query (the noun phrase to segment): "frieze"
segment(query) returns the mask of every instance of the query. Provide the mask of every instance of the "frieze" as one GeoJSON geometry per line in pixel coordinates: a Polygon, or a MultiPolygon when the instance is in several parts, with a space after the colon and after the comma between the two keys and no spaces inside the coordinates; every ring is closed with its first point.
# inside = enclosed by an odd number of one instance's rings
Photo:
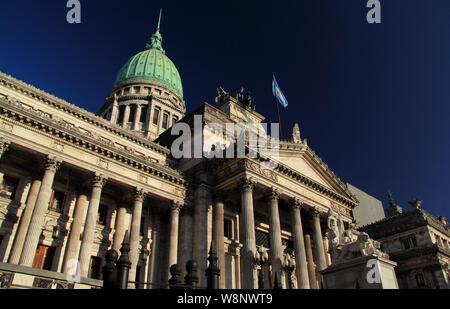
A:
{"type": "MultiPolygon", "coordinates": [[[[2,85],[15,91],[23,94],[34,100],[36,100],[48,105],[53,108],[60,110],[70,115],[108,131],[145,147],[164,154],[169,154],[171,150],[147,140],[135,133],[127,131],[119,126],[108,121],[102,118],[54,96],[10,76],[0,72],[0,82],[2,85]]],[[[4,100],[8,101],[10,104],[21,105],[21,102],[11,102],[14,100],[9,96],[5,96],[4,100]]],[[[43,115],[41,111],[39,115],[43,115]]]]}
{"type": "Polygon", "coordinates": [[[259,174],[260,175],[272,180],[276,183],[278,182],[278,179],[276,173],[269,169],[266,169],[262,168],[260,163],[258,162],[254,162],[249,160],[245,160],[245,166],[246,168],[259,174]]]}
{"type": "MultiPolygon", "coordinates": [[[[34,121],[31,119],[22,120],[21,122],[28,126],[34,127],[37,131],[44,131],[48,133],[53,133],[53,135],[58,135],[58,137],[66,140],[85,148],[92,150],[92,142],[91,144],[85,134],[82,138],[77,137],[76,135],[80,134],[79,128],[77,128],[72,130],[79,134],[66,134],[68,133],[61,134],[51,127],[46,127],[45,122],[41,119],[38,121],[34,121]]],[[[158,162],[158,160],[149,157],[145,160],[147,164],[140,164],[140,169],[144,169],[146,172],[150,172],[155,175],[163,174],[168,176],[167,172],[160,171],[157,173],[154,172],[156,171],[152,166],[159,165],[159,169],[166,169],[170,166],[160,165],[158,162]]],[[[130,164],[139,165],[135,163],[135,160],[123,160],[121,156],[101,147],[95,146],[97,148],[96,152],[101,153],[111,158],[130,164]]],[[[164,177],[167,179],[173,179],[173,181],[178,182],[182,184],[186,182],[181,176],[172,176],[170,177],[164,177]]],[[[131,149],[121,149],[116,146],[114,148],[116,152],[121,151],[127,154],[133,155],[134,151],[131,149]]],[[[58,124],[51,119],[46,120],[52,122],[56,125],[58,124]]],[[[4,109],[1,111],[4,113],[9,111],[4,109]]],[[[97,141],[101,142],[100,136],[97,141]]],[[[28,111],[24,109],[25,114],[28,111]]],[[[4,124],[5,120],[0,123],[4,124]]],[[[14,118],[9,115],[8,116],[10,118],[14,118]]],[[[67,129],[68,132],[72,129],[67,129]]],[[[112,145],[107,145],[110,147],[112,145]]]]}

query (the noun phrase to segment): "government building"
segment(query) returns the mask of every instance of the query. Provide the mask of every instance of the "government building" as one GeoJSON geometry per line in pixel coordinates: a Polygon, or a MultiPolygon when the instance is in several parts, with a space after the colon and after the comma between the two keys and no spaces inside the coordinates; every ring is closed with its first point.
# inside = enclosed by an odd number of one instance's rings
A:
{"type": "Polygon", "coordinates": [[[130,58],[119,72],[112,88],[95,115],[8,75],[0,73],[0,287],[42,287],[49,283],[71,288],[99,288],[101,284],[105,253],[111,249],[120,250],[125,234],[129,234],[131,267],[129,277],[130,285],[139,289],[168,288],[169,266],[177,264],[184,270],[187,261],[194,260],[199,264],[200,287],[205,287],[208,250],[213,240],[217,247],[221,288],[236,289],[273,288],[277,276],[282,287],[288,289],[320,289],[320,271],[330,266],[332,258],[328,236],[330,214],[339,219],[341,230],[353,226],[352,210],[358,205],[358,200],[302,138],[299,127],[295,125],[288,139],[280,141],[278,163],[273,169],[263,168],[264,156],[247,151],[243,158],[175,158],[170,151],[176,137],[170,133],[174,124],[184,123],[194,130],[196,117],[202,116],[201,129],[211,123],[225,125],[231,123],[260,125],[265,118],[257,113],[248,95],[230,95],[220,88],[215,103],[205,103],[190,112],[186,111],[181,77],[176,67],[165,53],[159,26],[144,50],[130,58]],[[81,279],[71,282],[68,278],[79,273],[81,279]]]}

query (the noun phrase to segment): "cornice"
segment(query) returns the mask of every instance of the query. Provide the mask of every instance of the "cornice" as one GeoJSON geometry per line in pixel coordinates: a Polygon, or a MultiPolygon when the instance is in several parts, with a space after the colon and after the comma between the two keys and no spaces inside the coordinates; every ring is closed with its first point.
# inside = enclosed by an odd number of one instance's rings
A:
{"type": "Polygon", "coordinates": [[[42,112],[36,110],[23,108],[20,103],[14,102],[8,102],[0,97],[0,115],[6,116],[8,120],[20,125],[25,126],[34,131],[73,145],[88,151],[94,154],[103,156],[129,166],[142,172],[148,173],[172,183],[184,186],[187,186],[187,180],[185,175],[167,166],[156,163],[154,159],[135,154],[133,150],[119,148],[112,142],[107,143],[99,137],[91,136],[79,130],[75,126],[71,126],[63,122],[59,119],[53,119],[42,115],[42,112]]]}
{"type": "Polygon", "coordinates": [[[78,107],[46,92],[6,74],[0,72],[0,84],[30,98],[30,99],[39,101],[84,121],[118,136],[149,149],[165,155],[170,155],[170,150],[169,149],[150,141],[142,137],[137,133],[126,130],[121,127],[106,120],[92,113],[78,107]]]}
{"type": "Polygon", "coordinates": [[[303,185],[315,192],[325,197],[348,207],[351,209],[357,206],[355,202],[327,188],[314,180],[287,166],[280,163],[277,167],[272,170],[268,169],[263,169],[259,166],[261,162],[253,159],[245,158],[247,159],[238,159],[237,163],[234,159],[218,159],[213,169],[217,170],[224,169],[228,172],[224,173],[228,176],[236,173],[235,169],[231,168],[231,165],[236,164],[239,166],[241,171],[249,170],[254,172],[267,179],[278,182],[278,176],[283,176],[303,185]]]}
{"type": "Polygon", "coordinates": [[[407,212],[393,217],[388,217],[376,222],[359,228],[358,230],[367,233],[375,239],[378,239],[399,233],[428,225],[436,229],[449,237],[450,237],[450,231],[439,221],[422,209],[407,212]]]}

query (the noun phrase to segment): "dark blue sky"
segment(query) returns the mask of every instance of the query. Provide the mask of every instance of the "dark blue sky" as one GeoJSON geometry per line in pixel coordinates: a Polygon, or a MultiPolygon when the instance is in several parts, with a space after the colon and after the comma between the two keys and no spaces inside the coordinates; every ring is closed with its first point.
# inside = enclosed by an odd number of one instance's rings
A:
{"type": "Polygon", "coordinates": [[[82,25],[71,25],[66,22],[66,0],[48,1],[3,0],[0,4],[0,70],[94,113],[101,105],[122,65],[132,56],[142,50],[154,31],[160,6],[164,9],[161,30],[164,39],[163,46],[181,74],[188,112],[204,102],[213,104],[217,86],[234,93],[241,85],[252,92],[258,112],[266,116],[268,122],[277,122],[276,111],[271,91],[272,71],[276,74],[278,82],[291,105],[281,115],[285,134],[298,122],[310,145],[343,181],[349,182],[381,200],[387,208],[386,191],[391,190],[397,203],[407,210],[412,208],[406,203],[417,197],[424,201],[423,208],[436,216],[443,215],[450,219],[447,194],[450,189],[450,120],[450,0],[382,0],[382,25],[371,25],[366,22],[366,0],[240,1],[143,1],[82,0],[82,25]]]}

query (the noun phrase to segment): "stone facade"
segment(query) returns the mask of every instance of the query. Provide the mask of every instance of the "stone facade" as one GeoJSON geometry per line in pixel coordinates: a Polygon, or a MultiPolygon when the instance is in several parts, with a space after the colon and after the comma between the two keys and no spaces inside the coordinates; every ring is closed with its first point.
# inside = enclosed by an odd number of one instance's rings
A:
{"type": "Polygon", "coordinates": [[[435,218],[423,209],[418,208],[412,211],[403,213],[398,213],[387,218],[361,228],[359,230],[365,232],[375,239],[381,242],[382,249],[387,252],[392,260],[398,263],[396,270],[399,286],[402,289],[430,288],[437,289],[450,289],[450,231],[444,218],[435,218]]]}
{"type": "MultiPolygon", "coordinates": [[[[152,141],[154,135],[119,124],[110,117],[97,116],[4,74],[0,74],[0,119],[1,157],[0,166],[2,189],[0,196],[0,258],[2,262],[66,273],[72,270],[74,260],[79,262],[82,277],[99,278],[104,255],[111,248],[119,250],[125,231],[130,232],[132,268],[129,281],[139,281],[138,287],[166,288],[169,265],[176,263],[183,267],[189,259],[198,260],[202,274],[207,266],[207,252],[213,238],[219,245],[219,262],[222,269],[221,288],[258,288],[258,271],[265,267],[267,276],[266,285],[273,286],[275,272],[280,273],[284,287],[310,288],[319,286],[320,276],[316,273],[328,265],[326,218],[330,208],[339,213],[347,227],[352,221],[351,211],[357,204],[356,199],[303,140],[280,141],[280,162],[276,170],[261,169],[261,158],[252,158],[249,154],[239,159],[172,159],[170,145],[174,138],[167,130],[152,141]],[[268,248],[271,262],[255,267],[254,256],[259,245],[268,248]],[[288,253],[295,257],[295,275],[286,277],[285,262],[288,253]]],[[[192,126],[194,117],[200,115],[204,118],[203,126],[211,122],[225,124],[250,119],[254,122],[261,122],[263,117],[231,97],[214,107],[206,103],[185,116],[179,109],[180,120],[192,126]]],[[[201,278],[200,286],[205,286],[205,279],[201,278]]]]}

